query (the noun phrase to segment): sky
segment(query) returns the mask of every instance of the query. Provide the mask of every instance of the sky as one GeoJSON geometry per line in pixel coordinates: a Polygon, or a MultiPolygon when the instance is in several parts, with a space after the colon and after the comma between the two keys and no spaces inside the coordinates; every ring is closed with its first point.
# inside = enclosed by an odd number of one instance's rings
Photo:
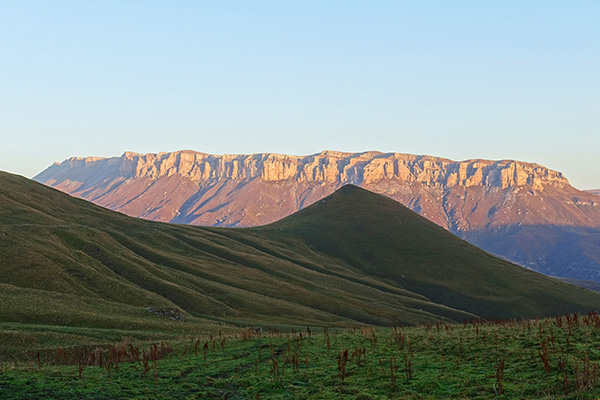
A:
{"type": "Polygon", "coordinates": [[[440,156],[452,159],[512,159],[535,162],[564,173],[575,187],[582,189],[600,188],[598,161],[600,145],[600,2],[594,1],[275,1],[84,1],[19,1],[0,3],[0,170],[32,177],[56,161],[75,156],[119,156],[126,151],[145,153],[189,149],[208,153],[225,154],[272,152],[299,155],[313,154],[326,149],[354,152],[371,150],[440,156]]]}

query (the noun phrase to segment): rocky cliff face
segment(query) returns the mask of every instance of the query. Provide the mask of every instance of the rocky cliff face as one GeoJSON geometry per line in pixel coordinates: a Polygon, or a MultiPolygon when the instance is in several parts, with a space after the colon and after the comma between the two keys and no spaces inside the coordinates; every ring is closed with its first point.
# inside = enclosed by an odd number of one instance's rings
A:
{"type": "Polygon", "coordinates": [[[540,191],[546,186],[563,187],[569,184],[560,172],[550,170],[539,165],[508,160],[499,161],[473,160],[457,162],[437,157],[392,153],[367,152],[358,154],[327,151],[312,156],[294,156],[275,154],[231,155],[218,156],[190,151],[181,151],[172,153],[142,154],[127,152],[117,158],[72,158],[53,166],[35,179],[53,178],[57,174],[88,169],[110,171],[126,178],[146,178],[154,180],[164,177],[179,176],[201,184],[221,180],[247,180],[260,179],[265,182],[275,182],[287,180],[323,184],[343,184],[347,183],[370,184],[385,180],[394,180],[406,184],[419,183],[430,187],[473,186],[486,186],[504,189],[513,186],[529,186],[540,191]]]}
{"type": "MultiPolygon", "coordinates": [[[[148,154],[126,153],[116,158],[72,158],[48,168],[34,179],[63,191],[129,215],[168,222],[224,226],[252,226],[273,222],[331,193],[344,184],[350,183],[390,196],[430,219],[485,249],[537,270],[547,269],[549,251],[515,251],[510,245],[512,236],[521,241],[543,242],[546,228],[553,227],[552,235],[557,236],[555,228],[570,227],[593,229],[600,227],[600,198],[594,194],[575,190],[561,173],[536,164],[507,160],[498,161],[480,160],[454,161],[437,157],[392,153],[367,152],[354,154],[328,151],[308,156],[294,156],[274,154],[230,155],[219,156],[190,151],[148,154]],[[542,227],[532,238],[522,232],[525,227],[542,227]]],[[[585,256],[586,269],[590,268],[590,256],[585,256]]],[[[600,265],[600,249],[596,259],[600,265]]]]}

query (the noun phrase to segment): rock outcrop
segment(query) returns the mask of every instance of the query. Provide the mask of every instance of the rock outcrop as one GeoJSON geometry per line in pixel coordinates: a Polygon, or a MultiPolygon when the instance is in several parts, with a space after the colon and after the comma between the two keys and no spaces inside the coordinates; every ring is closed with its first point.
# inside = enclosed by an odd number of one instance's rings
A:
{"type": "Polygon", "coordinates": [[[203,184],[221,180],[250,180],[259,178],[266,183],[287,180],[295,180],[299,182],[335,184],[355,183],[360,184],[370,184],[385,180],[396,180],[406,184],[419,183],[430,187],[473,186],[489,186],[503,189],[514,186],[529,186],[538,191],[547,186],[563,187],[569,183],[562,173],[550,170],[540,165],[509,160],[498,161],[480,160],[470,160],[458,162],[438,157],[391,153],[367,152],[358,154],[327,151],[309,156],[294,156],[275,154],[231,155],[218,156],[190,151],[181,151],[173,153],[141,154],[126,152],[121,157],[109,158],[88,157],[84,158],[74,157],[53,166],[35,178],[39,180],[53,179],[62,172],[90,169],[117,172],[123,178],[146,178],[154,180],[175,175],[203,184]]]}
{"type": "MultiPolygon", "coordinates": [[[[455,161],[438,157],[376,152],[350,153],[327,151],[307,156],[295,156],[274,154],[232,155],[217,156],[193,151],[180,151],[171,153],[141,154],[126,152],[119,158],[72,158],[48,168],[34,179],[58,189],[128,215],[167,222],[222,226],[250,226],[266,224],[286,216],[330,194],[344,184],[351,183],[396,199],[429,219],[477,245],[513,261],[542,272],[555,269],[565,276],[574,274],[579,261],[573,260],[570,272],[552,265],[551,251],[542,246],[522,244],[527,241],[540,243],[551,229],[555,244],[552,251],[566,244],[556,238],[557,230],[576,227],[588,230],[600,227],[600,198],[596,195],[573,188],[562,174],[537,164],[508,160],[478,160],[455,161]],[[529,233],[534,226],[536,234],[524,234],[526,226],[529,233]],[[513,244],[511,237],[520,238],[513,244]]],[[[597,254],[586,253],[580,261],[587,271],[600,261],[600,248],[597,254]]],[[[590,280],[590,273],[585,276],[570,276],[590,280]]]]}

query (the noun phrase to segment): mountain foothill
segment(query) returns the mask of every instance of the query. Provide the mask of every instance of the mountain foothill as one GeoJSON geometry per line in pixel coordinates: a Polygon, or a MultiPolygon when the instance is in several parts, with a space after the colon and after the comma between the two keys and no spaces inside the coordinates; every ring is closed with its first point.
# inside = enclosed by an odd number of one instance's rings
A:
{"type": "Polygon", "coordinates": [[[113,330],[133,336],[149,331],[188,334],[200,330],[250,326],[392,326],[496,318],[528,318],[600,309],[600,294],[521,267],[491,255],[390,198],[352,185],[344,185],[333,193],[276,222],[257,227],[241,228],[207,227],[158,222],[135,218],[94,205],[20,176],[0,172],[0,273],[0,319],[4,325],[30,329],[33,338],[57,327],[78,327],[80,335],[98,335],[99,330],[113,330]]]}

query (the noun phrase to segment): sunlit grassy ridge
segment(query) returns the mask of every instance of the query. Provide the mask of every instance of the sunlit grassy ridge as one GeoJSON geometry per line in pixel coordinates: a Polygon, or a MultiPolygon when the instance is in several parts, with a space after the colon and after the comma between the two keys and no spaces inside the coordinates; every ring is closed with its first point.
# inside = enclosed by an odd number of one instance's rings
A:
{"type": "Polygon", "coordinates": [[[46,344],[36,328],[27,333],[27,326],[76,327],[81,330],[74,336],[53,328],[57,335],[64,335],[65,343],[75,343],[96,329],[102,329],[112,339],[116,331],[147,338],[151,333],[176,335],[234,329],[246,326],[338,326],[419,324],[483,317],[533,317],[600,309],[600,295],[523,269],[489,255],[422,218],[397,202],[352,186],[345,187],[324,200],[272,225],[249,229],[208,228],[158,223],[131,218],[99,207],[15,175],[0,172],[0,322],[0,339],[21,331],[38,340],[40,348],[46,344]],[[185,316],[185,321],[175,321],[161,315],[174,312],[185,316]]]}

